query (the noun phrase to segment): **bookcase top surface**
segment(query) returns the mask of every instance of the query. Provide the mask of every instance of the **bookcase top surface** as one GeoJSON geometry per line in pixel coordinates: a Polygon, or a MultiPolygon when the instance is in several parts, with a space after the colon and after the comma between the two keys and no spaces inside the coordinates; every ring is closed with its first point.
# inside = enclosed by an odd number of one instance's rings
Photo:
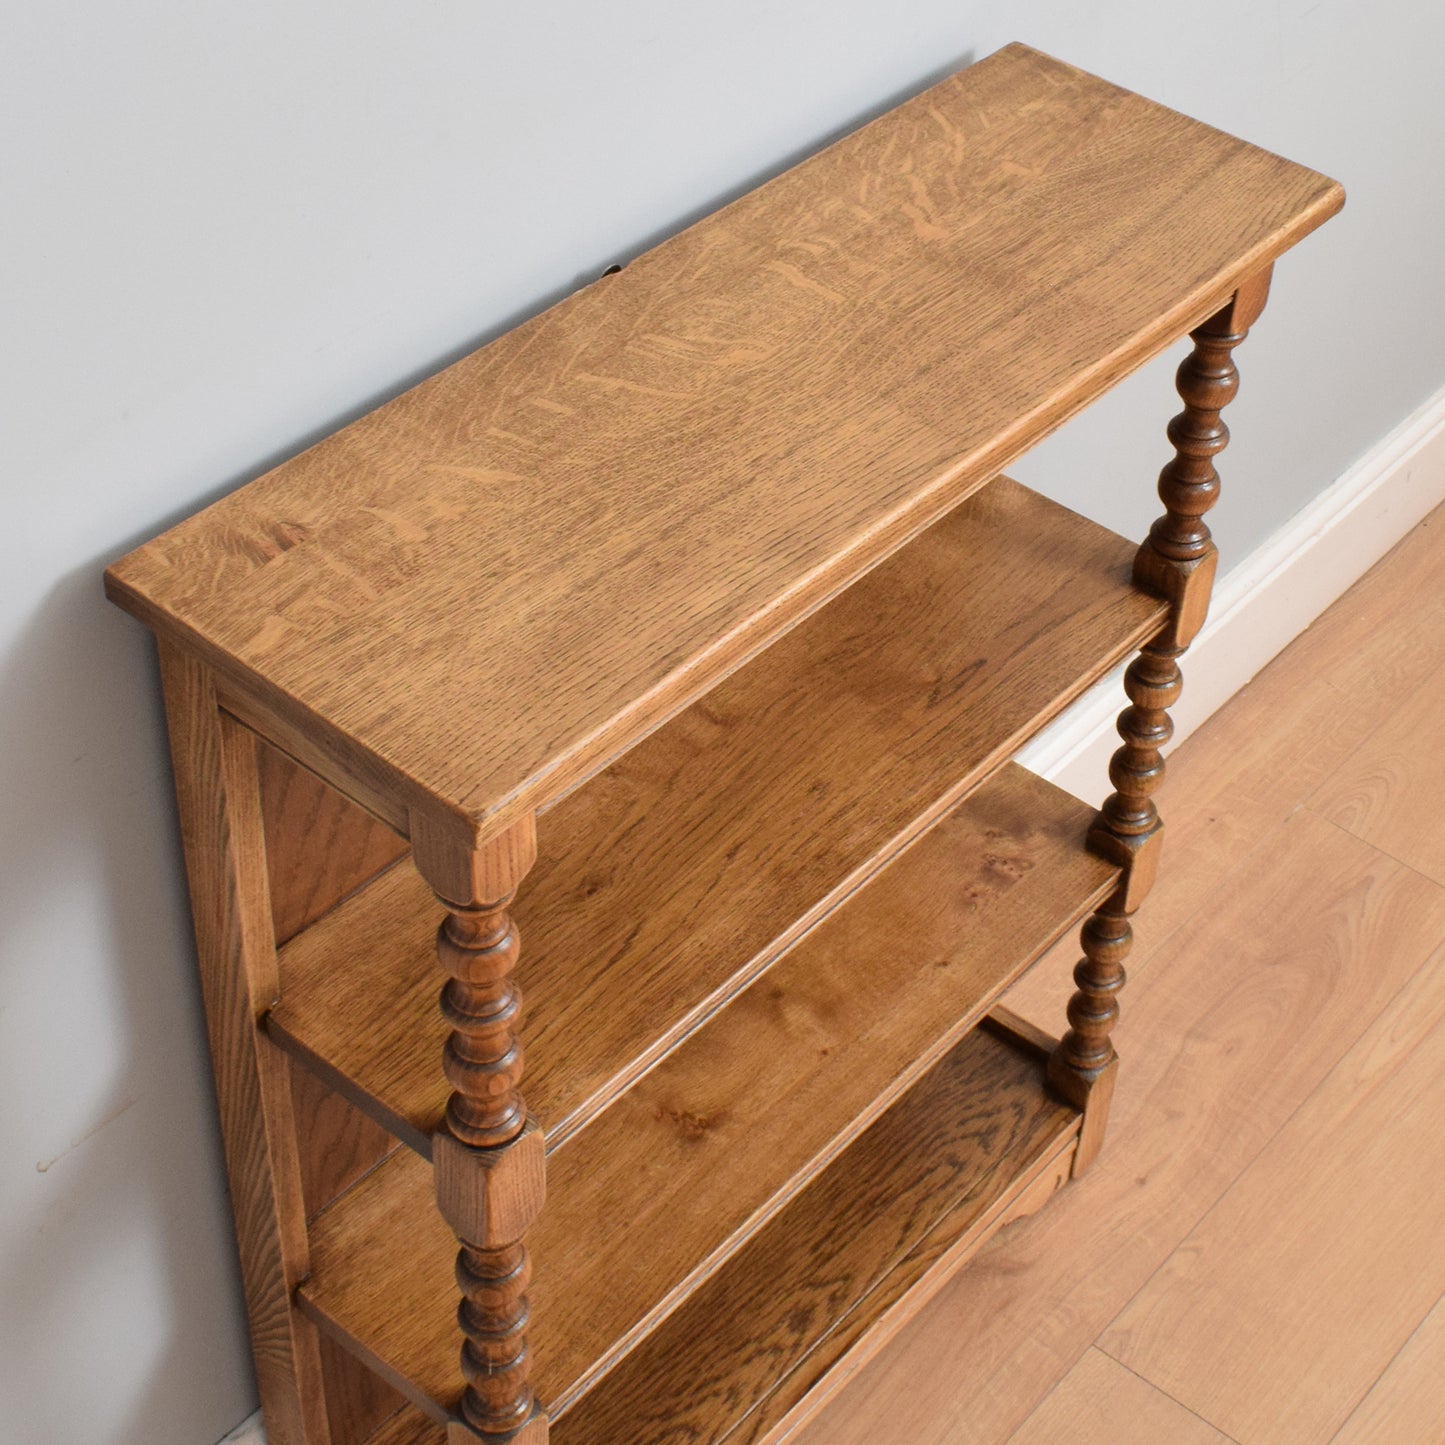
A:
{"type": "Polygon", "coordinates": [[[580,781],[988,480],[1007,463],[1227,300],[1234,289],[1340,208],[1338,183],[1018,44],[937,85],[336,433],[120,560],[106,576],[111,598],[218,669],[224,685],[292,725],[406,812],[437,808],[475,830],[490,831],[580,781]]]}

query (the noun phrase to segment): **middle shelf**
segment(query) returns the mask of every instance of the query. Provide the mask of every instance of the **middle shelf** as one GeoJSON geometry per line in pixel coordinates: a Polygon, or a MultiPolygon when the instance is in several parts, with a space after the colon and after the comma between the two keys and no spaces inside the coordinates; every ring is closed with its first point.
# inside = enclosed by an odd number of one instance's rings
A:
{"type": "MultiPolygon", "coordinates": [[[[693,1033],[589,1127],[552,1152],[546,1206],[529,1233],[532,1378],[551,1415],[558,1416],[754,1237],[773,1237],[795,1198],[831,1167],[856,1174],[858,1140],[964,1038],[1007,985],[1060,934],[1113,890],[1119,869],[1081,847],[1091,809],[1015,764],[1009,764],[693,1033]]],[[[456,1403],[454,1238],[432,1208],[432,1170],[416,1155],[400,1150],[316,1218],[311,1278],[301,1289],[304,1308],[415,1402],[441,1415],[456,1403]]]]}
{"type": "MultiPolygon", "coordinates": [[[[522,937],[527,1102],[556,1150],[765,969],[813,925],[985,779],[1028,735],[1164,625],[1168,605],[1131,585],[1132,544],[1005,478],[998,478],[549,811],[539,829],[540,856],[514,906],[522,937]]],[[[270,1037],[423,1155],[446,1105],[434,936],[441,909],[405,858],[281,948],[281,998],[266,1020],[270,1037]]]]}

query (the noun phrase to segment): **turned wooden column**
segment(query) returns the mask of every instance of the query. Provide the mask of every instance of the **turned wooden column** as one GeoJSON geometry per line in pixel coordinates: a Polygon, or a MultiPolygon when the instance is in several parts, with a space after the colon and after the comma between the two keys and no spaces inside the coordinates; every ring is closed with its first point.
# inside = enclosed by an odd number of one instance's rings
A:
{"type": "Polygon", "coordinates": [[[1112,791],[1089,833],[1089,846],[1124,869],[1118,890],[1084,923],[1081,940],[1084,957],[1073,972],[1077,990],[1068,1004],[1069,1027],[1050,1060],[1050,1078],[1057,1089],[1086,1112],[1074,1173],[1086,1170],[1100,1148],[1118,1063],[1111,1036],[1120,1014],[1118,998],[1126,979],[1124,964],[1133,940],[1130,919],[1151,887],[1157,872],[1163,828],[1153,797],[1166,773],[1163,752],[1174,731],[1169,713],[1183,690],[1178,661],[1205,622],[1218,553],[1204,516],[1218,499],[1220,481],[1214,460],[1229,442],[1229,430],[1220,413],[1237,394],[1238,374],[1232,356],[1266,303],[1271,272],[1267,268],[1240,287],[1229,303],[1190,333],[1194,348],[1177,369],[1176,385],[1185,407],[1167,426],[1175,457],[1162,469],[1157,487],[1165,509],[1135,556],[1134,581],[1171,602],[1170,620],[1125,671],[1125,689],[1130,702],[1117,721],[1122,744],[1109,763],[1112,791]]]}
{"type": "Polygon", "coordinates": [[[461,1368],[466,1384],[448,1437],[453,1443],[480,1440],[511,1445],[546,1445],[547,1423],[530,1385],[526,1339],[530,1266],[524,1235],[544,1204],[545,1154],[542,1130],[527,1114],[520,1089],[524,1049],[518,1032],[523,1000],[514,976],[521,940],[509,910],[519,884],[536,857],[534,818],[529,816],[475,850],[433,833],[424,820],[413,820],[412,841],[415,864],[447,911],[438,933],[438,959],[447,979],[441,993],[441,1009],[451,1027],[441,1064],[452,1087],[444,1124],[432,1139],[438,1208],[460,1240],[455,1274],[460,1291],[461,1368]]]}

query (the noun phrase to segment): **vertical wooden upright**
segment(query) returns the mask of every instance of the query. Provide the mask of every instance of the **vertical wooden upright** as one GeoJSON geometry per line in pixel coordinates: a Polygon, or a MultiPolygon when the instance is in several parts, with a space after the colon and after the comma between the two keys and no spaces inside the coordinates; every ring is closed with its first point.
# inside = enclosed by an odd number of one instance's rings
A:
{"type": "Polygon", "coordinates": [[[158,647],[202,985],[257,1380],[270,1445],[331,1445],[321,1358],[315,1328],[291,1306],[291,1291],[308,1271],[307,1234],[287,1057],[268,1040],[258,1023],[279,992],[254,736],[219,708],[213,676],[204,665],[163,639],[158,647]]]}
{"type": "Polygon", "coordinates": [[[1220,413],[1237,394],[1239,377],[1232,355],[1266,304],[1271,273],[1267,267],[1241,287],[1226,305],[1190,333],[1194,348],[1177,369],[1176,384],[1185,408],[1170,421],[1167,434],[1177,453],[1162,469],[1157,487],[1165,509],[1135,556],[1134,581],[1171,602],[1170,621],[1127,668],[1124,686],[1130,702],[1117,721],[1123,743],[1110,760],[1110,778],[1113,788],[1088,836],[1091,848],[1124,868],[1119,888],[1084,924],[1080,938],[1084,957],[1073,973],[1077,989],[1066,1010],[1070,1026],[1051,1057],[1050,1077],[1056,1088],[1086,1112],[1074,1174],[1086,1171],[1100,1149],[1118,1065],[1111,1035],[1120,1013],[1118,998],[1126,980],[1124,965],[1132,943],[1131,918],[1152,886],[1157,870],[1164,828],[1153,798],[1165,775],[1163,751],[1174,731],[1169,712],[1182,692],[1182,677],[1178,662],[1206,620],[1218,554],[1204,516],[1219,498],[1220,479],[1213,461],[1229,442],[1229,430],[1220,413]]]}
{"type": "Polygon", "coordinates": [[[531,814],[476,849],[457,842],[422,816],[412,818],[413,861],[447,912],[438,932],[438,960],[447,978],[440,1005],[451,1028],[442,1064],[451,1088],[444,1124],[432,1141],[438,1209],[460,1240],[455,1274],[460,1288],[461,1370],[467,1382],[451,1437],[523,1445],[545,1445],[549,1428],[530,1385],[526,1339],[530,1261],[524,1239],[545,1198],[545,1153],[542,1129],[527,1113],[520,1089],[524,1051],[518,1032],[523,1000],[514,976],[521,940],[509,910],[519,884],[536,859],[535,821],[531,814]]]}

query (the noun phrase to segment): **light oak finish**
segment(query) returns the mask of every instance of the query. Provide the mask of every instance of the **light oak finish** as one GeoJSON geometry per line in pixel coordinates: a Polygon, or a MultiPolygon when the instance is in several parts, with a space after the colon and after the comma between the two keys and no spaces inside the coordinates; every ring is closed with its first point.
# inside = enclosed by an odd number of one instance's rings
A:
{"type": "Polygon", "coordinates": [[[162,640],[160,662],[201,979],[256,1375],[272,1445],[325,1445],[329,1438],[321,1357],[314,1328],[291,1307],[290,1292],[309,1270],[301,1169],[290,1102],[289,1060],[258,1031],[257,1022],[279,990],[269,898],[255,745],[252,736],[217,710],[212,676],[205,667],[162,640]]]}
{"type": "MultiPolygon", "coordinates": [[[[1130,549],[1117,536],[1002,478],[542,818],[539,857],[514,907],[523,939],[527,1100],[555,1148],[855,886],[944,811],[1067,700],[1164,623],[1165,607],[1127,584],[1130,549]]],[[[436,1010],[435,901],[411,868],[398,866],[282,949],[283,996],[267,1022],[273,1036],[421,1152],[440,1124],[449,1086],[436,1067],[448,1028],[436,1010]],[[352,984],[343,994],[334,985],[342,969],[352,984]]]]}
{"type": "Polygon", "coordinates": [[[283,944],[408,851],[406,840],[262,740],[258,745],[258,769],[264,825],[270,898],[276,943],[283,944]]]}
{"type": "MultiPolygon", "coordinates": [[[[538,1268],[531,1291],[533,1378],[550,1413],[560,1414],[662,1315],[718,1268],[949,1048],[1036,952],[1114,888],[1118,870],[1078,848],[1089,810],[1012,764],[814,930],[756,983],[692,1035],[586,1131],[553,1155],[548,1172],[549,1203],[531,1237],[538,1268]]],[[[453,1293],[449,1242],[437,1231],[403,1255],[381,1256],[395,1221],[413,1216],[429,1186],[424,1165],[399,1157],[370,1177],[317,1226],[319,1255],[301,1295],[316,1315],[352,1338],[360,1338],[375,1293],[389,1301],[362,1346],[387,1362],[389,1377],[415,1380],[427,1397],[450,1407],[453,1293]]]]}
{"type": "Polygon", "coordinates": [[[1105,1333],[1099,1347],[1238,1440],[1328,1441],[1401,1347],[1418,1321],[1445,1289],[1445,1252],[1440,1239],[1440,1202],[1445,1196],[1445,1154],[1439,1147],[1440,1123],[1445,1117],[1445,951],[1443,947],[1427,962],[1105,1333]],[[1253,1342],[1287,1338],[1296,1367],[1287,1370],[1253,1342]]]}
{"type": "MultiPolygon", "coordinates": [[[[779,1272],[785,1266],[815,1280],[814,1292],[846,1287],[851,1308],[894,1267],[904,1270],[874,1301],[879,1309],[897,1302],[914,1280],[960,1239],[981,1243],[975,1224],[997,1228],[1015,1196],[1071,1144],[1079,1118],[1044,1088],[1043,1059],[1035,1051],[981,1029],[969,1032],[955,1050],[774,1217],[574,1407],[575,1418],[546,1393],[546,1367],[537,1372],[555,1438],[605,1445],[642,1445],[631,1401],[645,1393],[660,1430],[713,1414],[718,1428],[751,1409],[840,1324],[844,1341],[874,1318],[869,1310],[844,1319],[842,1299],[822,1292],[808,1309],[779,1272]],[[958,1208],[964,1211],[909,1264],[908,1253],[958,1208]],[[716,1378],[715,1394],[674,1387],[704,1371],[716,1378]],[[849,1284],[823,1267],[827,1248],[849,1284]],[[879,1227],[880,1210],[895,1221],[891,1229],[879,1227]]],[[[349,1339],[379,1371],[440,1420],[460,1390],[450,1366],[448,1265],[453,1247],[445,1227],[427,1219],[428,1182],[422,1160],[403,1154],[320,1218],[313,1233],[314,1276],[301,1293],[302,1306],[327,1329],[349,1339]],[[422,1289],[397,1264],[394,1240],[401,1227],[411,1229],[420,1269],[430,1273],[432,1288],[422,1289]]]]}
{"type": "Polygon", "coordinates": [[[404,1399],[352,1353],[323,1332],[318,1332],[318,1349],[325,1389],[326,1420],[332,1445],[374,1445],[379,1430],[389,1422],[395,1423],[395,1416],[405,1403],[404,1399]]]}
{"type": "Polygon", "coordinates": [[[1387,1445],[1400,1441],[1427,1441],[1440,1432],[1445,1398],[1445,1298],[1427,1315],[1332,1440],[1331,1445],[1387,1445]]]}
{"type": "MultiPolygon", "coordinates": [[[[1445,751],[1435,746],[1420,746],[1421,737],[1432,737],[1445,710],[1445,667],[1444,663],[1422,677],[1415,692],[1400,705],[1388,723],[1373,734],[1309,799],[1310,808],[1445,885],[1445,751]]],[[[1437,619],[1421,617],[1415,626],[1421,630],[1437,619]]]]}
{"type": "Polygon", "coordinates": [[[390,1134],[337,1093],[329,1089],[309,1070],[293,1066],[290,1070],[291,1102],[305,1210],[309,1219],[400,1145],[390,1134]]]}
{"type": "Polygon", "coordinates": [[[1040,438],[1205,316],[1343,204],[1339,184],[1016,44],[921,95],[137,550],[108,573],[111,595],[157,630],[183,640],[227,677],[228,688],[312,741],[312,766],[404,832],[408,813],[422,811],[463,839],[534,810],[599,767],[988,480],[1040,438]]]}
{"type": "Polygon", "coordinates": [[[1232,1445],[1228,1438],[1160,1391],[1094,1347],[1085,1354],[1010,1439],[1008,1445],[1100,1445],[1232,1445]]]}
{"type": "Polygon", "coordinates": [[[1237,343],[1265,304],[1274,260],[1342,204],[1338,184],[1018,45],[915,99],[117,562],[107,588],[160,635],[243,1259],[269,1422],[286,1445],[396,1445],[430,1436],[400,1396],[442,1425],[448,1445],[629,1445],[789,1439],[997,1229],[1036,1210],[1097,1155],[1119,1068],[1111,1037],[1133,914],[1155,877],[1161,832],[1154,803],[1183,650],[1205,616],[1215,560],[1207,526],[1237,343]],[[998,468],[1191,328],[1160,520],[1139,550],[996,475],[998,468]],[[1098,818],[1006,761],[1060,707],[1135,648],[1110,800],[1098,818]],[[1020,969],[1092,909],[1064,1040],[991,1006],[1020,969]]]}

